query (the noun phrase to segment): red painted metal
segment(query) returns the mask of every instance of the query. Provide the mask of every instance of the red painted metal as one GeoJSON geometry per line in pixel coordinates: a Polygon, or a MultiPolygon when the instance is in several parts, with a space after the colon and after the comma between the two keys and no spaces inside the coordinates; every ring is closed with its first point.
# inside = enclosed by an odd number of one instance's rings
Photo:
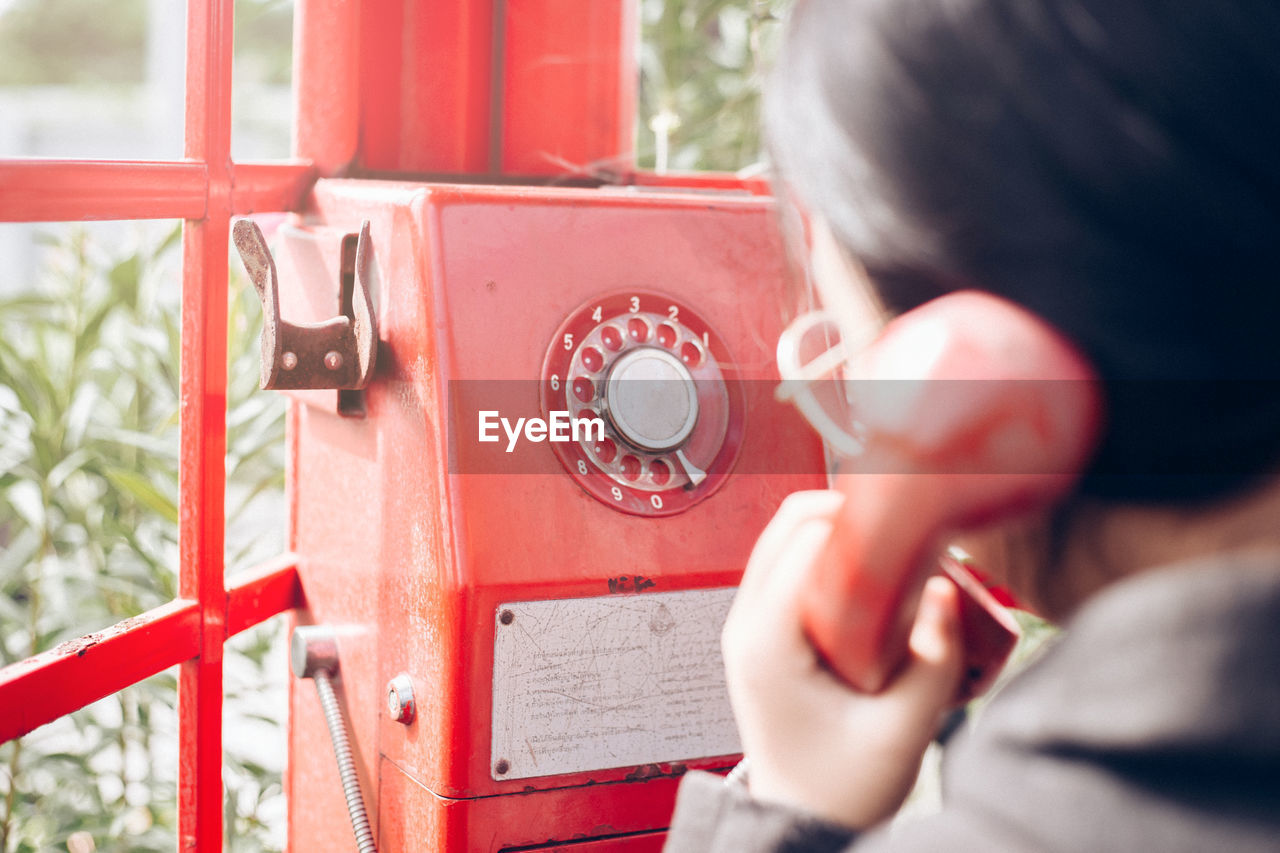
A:
{"type": "MultiPolygon", "coordinates": [[[[0,222],[67,221],[174,218],[200,220],[205,216],[209,186],[207,166],[200,162],[94,161],[22,160],[0,160],[0,222]]],[[[232,187],[232,210],[238,214],[299,208],[317,173],[308,163],[236,163],[232,187]]]]}
{"type": "Polygon", "coordinates": [[[632,170],[638,77],[635,52],[638,29],[635,4],[624,0],[584,3],[578,0],[543,0],[539,2],[506,2],[498,5],[505,13],[501,49],[500,158],[497,171],[512,175],[533,175],[623,173],[632,170]]]}
{"type": "MultiPolygon", "coordinates": [[[[101,698],[198,655],[200,618],[198,602],[180,598],[111,627],[64,643],[49,651],[0,670],[0,742],[8,741],[101,698]]],[[[278,614],[303,605],[294,555],[286,554],[232,577],[228,590],[227,636],[233,635],[278,614]]]]}
{"type": "MultiPolygon", "coordinates": [[[[327,176],[343,173],[355,159],[359,140],[361,105],[359,62],[362,6],[367,26],[377,26],[378,13],[371,3],[348,0],[297,0],[294,12],[294,155],[314,164],[319,174],[327,176]]],[[[398,56],[399,42],[392,32],[378,29],[383,43],[373,43],[375,55],[391,50],[398,56]]],[[[379,98],[368,106],[376,106],[386,98],[379,98]]]]}
{"type": "MultiPolygon", "coordinates": [[[[367,419],[342,419],[325,407],[294,403],[290,447],[295,529],[291,539],[309,609],[300,619],[338,626],[342,667],[337,690],[352,723],[352,745],[377,834],[392,849],[479,850],[662,829],[669,814],[679,766],[630,767],[505,782],[491,778],[490,729],[495,609],[504,601],[608,595],[612,576],[643,574],[667,591],[735,584],[755,535],[787,492],[824,484],[821,447],[797,417],[772,399],[772,384],[765,380],[746,387],[748,420],[736,474],[708,499],[669,519],[625,515],[587,495],[541,444],[551,467],[546,474],[450,474],[448,440],[466,438],[451,421],[449,380],[524,379],[535,414],[539,371],[553,334],[573,308],[596,296],[630,288],[665,291],[715,327],[743,379],[769,378],[781,311],[787,272],[771,201],[745,192],[590,190],[476,187],[343,180],[318,182],[308,211],[277,238],[282,297],[319,314],[333,307],[307,277],[328,282],[336,273],[315,235],[340,234],[369,218],[383,342],[378,379],[366,390],[367,419]],[[423,693],[416,724],[406,727],[386,718],[384,685],[399,672],[407,672],[423,693]]],[[[291,689],[290,849],[319,849],[348,828],[330,756],[315,747],[326,731],[309,684],[291,689]]],[[[687,767],[722,767],[734,758],[715,755],[685,762],[687,767]]]]}
{"type": "Polygon", "coordinates": [[[358,160],[360,168],[367,171],[482,174],[490,172],[490,98],[492,89],[494,12],[495,3],[439,0],[412,3],[372,0],[366,4],[361,24],[361,150],[358,160]]]}
{"type": "Polygon", "coordinates": [[[256,567],[239,572],[228,578],[226,625],[226,636],[230,637],[258,624],[273,616],[305,605],[297,573],[297,555],[285,553],[256,567]]]}
{"type": "Polygon", "coordinates": [[[301,26],[297,31],[299,133],[297,154],[315,160],[324,175],[336,174],[354,155],[357,170],[368,173],[553,176],[579,173],[593,164],[621,173],[630,170],[636,93],[635,6],[631,0],[531,0],[464,3],[448,0],[406,3],[395,0],[363,0],[358,27],[351,22],[351,5],[325,0],[307,0],[299,5],[301,26]],[[352,37],[358,31],[358,73],[335,82],[353,63],[352,37]],[[358,80],[358,99],[351,96],[351,80],[358,80]]]}
{"type": "MultiPolygon", "coordinates": [[[[426,45],[409,41],[402,30],[405,17],[420,14],[426,3],[409,4],[401,0],[362,0],[359,30],[358,72],[350,78],[357,82],[360,108],[349,115],[328,114],[328,124],[336,126],[332,131],[317,131],[316,135],[341,134],[349,124],[357,129],[358,167],[369,170],[397,171],[407,169],[400,156],[404,142],[401,126],[401,114],[405,107],[402,88],[417,85],[415,81],[401,84],[408,72],[402,68],[404,54],[408,46],[417,44],[422,50],[426,45]]],[[[295,32],[295,57],[323,56],[323,44],[347,37],[340,24],[321,11],[331,0],[298,0],[296,15],[305,8],[315,25],[295,32]],[[322,47],[318,50],[309,46],[313,41],[322,47]]],[[[420,155],[425,162],[456,163],[458,158],[455,151],[452,157],[441,140],[418,140],[419,144],[429,144],[434,147],[420,155]]],[[[295,62],[295,85],[301,85],[304,78],[312,73],[312,63],[295,62]]],[[[445,56],[466,50],[468,42],[444,45],[445,56]]],[[[300,134],[297,152],[300,156],[311,156],[311,149],[303,145],[304,138],[300,134]]],[[[299,101],[299,112],[305,106],[299,101]]]]}
{"type": "Polygon", "coordinates": [[[179,849],[221,850],[223,839],[221,761],[222,656],[227,603],[223,574],[225,459],[227,270],[231,183],[230,133],[233,0],[189,0],[187,27],[185,157],[208,164],[209,196],[205,219],[183,221],[183,273],[180,459],[180,594],[199,603],[201,622],[199,657],[182,664],[179,689],[179,849]]]}
{"type": "MultiPolygon", "coordinates": [[[[665,776],[638,783],[604,784],[473,799],[448,799],[437,797],[397,763],[381,758],[380,792],[384,802],[379,829],[381,851],[438,851],[507,850],[576,853],[659,853],[680,777],[665,776]],[[583,826],[590,827],[589,834],[581,835],[583,826]]],[[[308,849],[290,845],[293,850],[308,849]]]]}
{"type": "Polygon", "coordinates": [[[202,218],[205,213],[207,172],[203,163],[191,162],[8,160],[0,162],[0,221],[48,221],[170,218],[202,218]]]}
{"type": "Polygon", "coordinates": [[[59,717],[179,663],[197,653],[198,606],[193,601],[178,599],[141,615],[123,621],[107,629],[65,642],[50,651],[0,669],[0,743],[16,738],[59,717]]]}
{"type": "Polygon", "coordinates": [[[650,187],[663,189],[682,188],[698,191],[738,191],[763,196],[772,196],[772,188],[767,178],[763,176],[752,176],[746,177],[725,173],[672,172],[659,174],[653,172],[639,171],[627,176],[622,183],[630,183],[640,187],[650,187]]]}
{"type": "Polygon", "coordinates": [[[285,211],[299,209],[317,176],[317,171],[309,162],[246,162],[232,164],[231,204],[232,214],[243,215],[258,212],[285,211]]]}

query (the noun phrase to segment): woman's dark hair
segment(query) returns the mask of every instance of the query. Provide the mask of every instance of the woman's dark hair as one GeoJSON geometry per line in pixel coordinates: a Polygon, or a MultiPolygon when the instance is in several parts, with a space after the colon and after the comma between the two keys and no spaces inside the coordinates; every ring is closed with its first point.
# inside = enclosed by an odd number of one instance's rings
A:
{"type": "Polygon", "coordinates": [[[1263,0],[798,0],[785,49],[766,97],[766,128],[780,177],[805,206],[823,216],[850,255],[864,265],[889,309],[902,312],[946,291],[976,286],[1028,307],[1061,329],[1089,355],[1106,384],[1109,422],[1102,446],[1080,489],[1084,494],[1123,501],[1199,501],[1239,490],[1275,468],[1280,450],[1280,3],[1263,0]]]}

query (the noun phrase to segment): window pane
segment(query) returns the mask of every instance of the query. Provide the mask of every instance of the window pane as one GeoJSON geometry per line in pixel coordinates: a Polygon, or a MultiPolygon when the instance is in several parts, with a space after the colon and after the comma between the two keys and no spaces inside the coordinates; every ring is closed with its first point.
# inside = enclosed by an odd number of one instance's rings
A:
{"type": "Polygon", "coordinates": [[[289,157],[293,100],[291,96],[293,0],[235,0],[235,51],[233,68],[232,119],[232,154],[236,160],[278,159],[289,157]]]}
{"type": "Polygon", "coordinates": [[[182,154],[185,5],[174,0],[0,0],[0,116],[0,156],[135,159],[175,159],[182,154]]]}
{"type": "MultiPolygon", "coordinates": [[[[185,3],[179,0],[0,0],[0,130],[0,156],[114,159],[179,159],[183,151],[186,21],[185,3]]],[[[293,0],[237,0],[233,81],[233,154],[242,159],[284,158],[290,153],[293,0]]]]}
{"type": "Polygon", "coordinates": [[[759,98],[763,77],[779,46],[783,19],[795,0],[641,0],[642,39],[637,156],[638,166],[658,171],[691,169],[735,171],[751,167],[762,157],[759,127],[759,98]]]}

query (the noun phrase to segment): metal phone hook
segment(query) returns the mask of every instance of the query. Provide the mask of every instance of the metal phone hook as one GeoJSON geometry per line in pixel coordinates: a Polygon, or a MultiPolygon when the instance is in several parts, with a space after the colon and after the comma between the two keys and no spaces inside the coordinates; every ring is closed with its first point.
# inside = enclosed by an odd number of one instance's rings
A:
{"type": "Polygon", "coordinates": [[[340,298],[343,314],[317,323],[305,324],[287,322],[281,318],[276,266],[261,230],[253,220],[243,219],[233,224],[233,241],[263,305],[262,358],[260,388],[282,390],[319,389],[357,390],[367,386],[375,368],[378,339],[378,329],[368,279],[370,223],[364,220],[358,235],[347,235],[343,245],[341,279],[351,282],[350,299],[340,298]],[[354,251],[349,251],[350,241],[354,241],[354,251]]]}

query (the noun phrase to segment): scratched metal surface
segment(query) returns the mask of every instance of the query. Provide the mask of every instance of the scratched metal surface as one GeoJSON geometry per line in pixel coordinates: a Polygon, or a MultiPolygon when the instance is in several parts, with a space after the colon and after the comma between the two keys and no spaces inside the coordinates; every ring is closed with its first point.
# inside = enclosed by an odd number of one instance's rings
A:
{"type": "Polygon", "coordinates": [[[515,779],[739,753],[740,743],[726,692],[719,638],[735,589],[718,589],[511,603],[500,606],[495,620],[491,769],[494,779],[515,779]]]}

